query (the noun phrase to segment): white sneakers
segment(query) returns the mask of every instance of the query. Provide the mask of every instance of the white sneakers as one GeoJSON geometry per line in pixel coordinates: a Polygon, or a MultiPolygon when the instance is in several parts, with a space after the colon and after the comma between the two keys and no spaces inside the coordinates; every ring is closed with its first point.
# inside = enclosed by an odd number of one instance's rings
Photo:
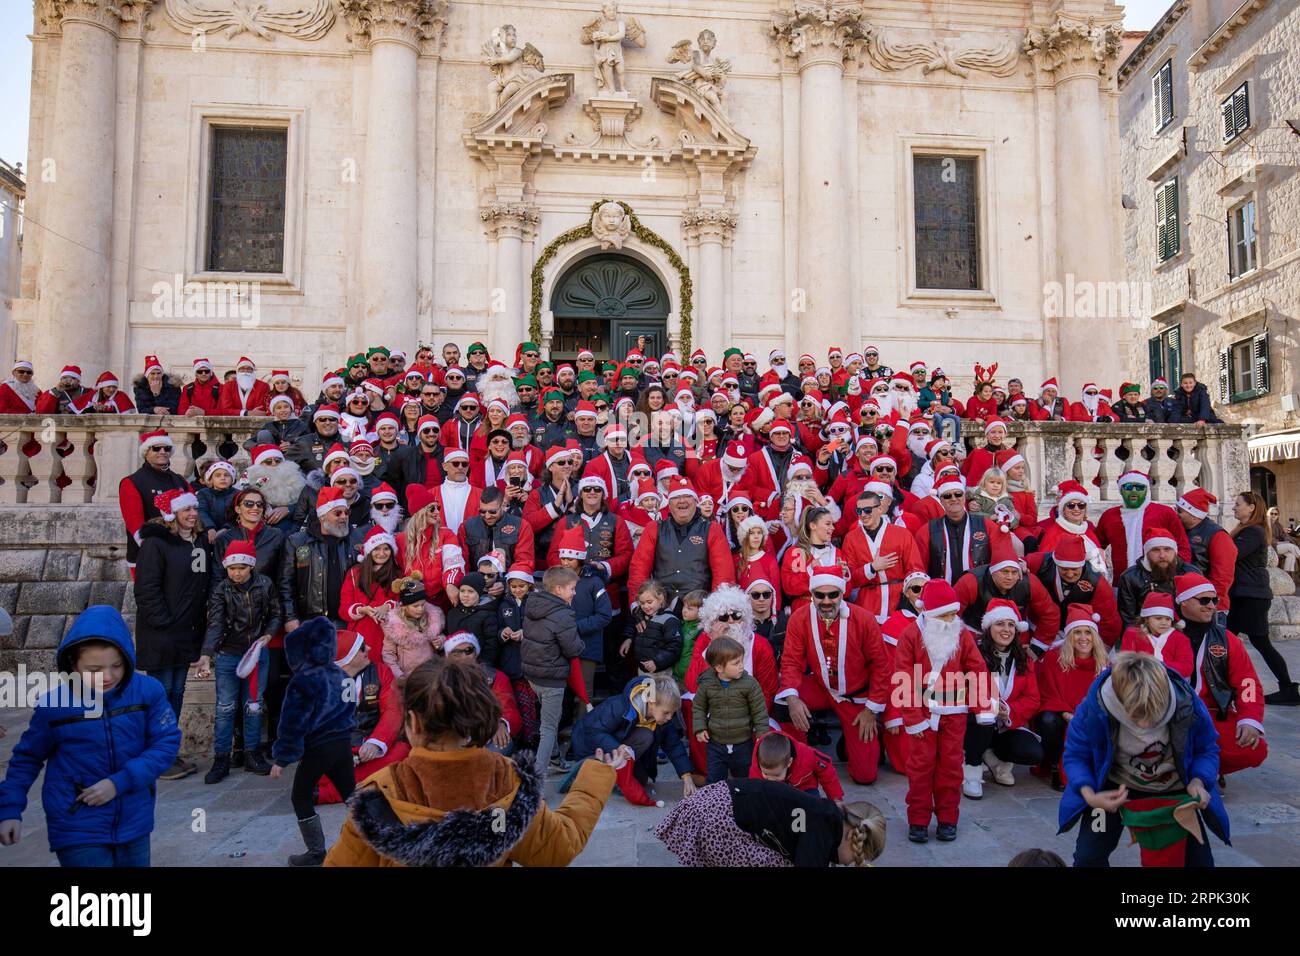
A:
{"type": "Polygon", "coordinates": [[[991,749],[985,751],[983,757],[985,765],[989,768],[996,783],[1003,786],[1013,786],[1015,782],[1012,763],[1000,762],[991,749]]]}
{"type": "Polygon", "coordinates": [[[983,797],[983,766],[973,766],[963,763],[963,771],[964,777],[962,787],[962,791],[965,797],[978,800],[983,797]]]}

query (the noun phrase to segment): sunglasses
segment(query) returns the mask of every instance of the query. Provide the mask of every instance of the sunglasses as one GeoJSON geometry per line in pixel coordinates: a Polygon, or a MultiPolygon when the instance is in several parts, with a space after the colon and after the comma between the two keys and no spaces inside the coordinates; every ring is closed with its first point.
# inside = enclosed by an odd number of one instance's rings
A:
{"type": "Polygon", "coordinates": [[[858,515],[863,516],[870,514],[879,505],[866,505],[868,506],[858,507],[855,510],[858,515]]]}
{"type": "Polygon", "coordinates": [[[819,602],[827,602],[836,600],[840,598],[842,592],[838,590],[828,592],[813,592],[811,596],[815,600],[819,602]]]}
{"type": "Polygon", "coordinates": [[[378,510],[385,511],[391,510],[396,507],[395,503],[383,502],[385,503],[374,503],[373,507],[378,510]]]}
{"type": "Polygon", "coordinates": [[[484,517],[491,516],[495,516],[499,513],[497,509],[490,508],[484,509],[481,508],[479,511],[479,515],[484,517]]]}
{"type": "Polygon", "coordinates": [[[358,481],[354,479],[345,478],[331,483],[336,486],[354,486],[358,485],[358,481]]]}
{"type": "Polygon", "coordinates": [[[1219,602],[1219,598],[1216,596],[1200,596],[1195,599],[1197,603],[1204,607],[1216,606],[1219,602]]]}
{"type": "Polygon", "coordinates": [[[736,512],[751,512],[752,508],[750,506],[742,504],[738,504],[732,506],[729,510],[736,512]]]}
{"type": "Polygon", "coordinates": [[[736,611],[730,611],[719,615],[717,620],[722,621],[730,621],[737,622],[743,619],[743,613],[736,611]]]}
{"type": "Polygon", "coordinates": [[[767,600],[773,597],[774,592],[770,590],[764,590],[762,591],[753,591],[749,592],[752,599],[759,600],[767,600]]]}
{"type": "Polygon", "coordinates": [[[539,358],[539,353],[530,351],[522,353],[524,358],[539,358]]]}
{"type": "Polygon", "coordinates": [[[196,377],[201,376],[210,376],[214,373],[207,369],[200,369],[195,372],[196,377]]]}
{"type": "Polygon", "coordinates": [[[1081,502],[1069,502],[1064,505],[1064,508],[1069,509],[1084,509],[1086,506],[1086,504],[1081,502]]]}
{"type": "Polygon", "coordinates": [[[874,472],[887,473],[892,473],[896,472],[896,468],[891,466],[878,466],[873,469],[874,472]]]}
{"type": "Polygon", "coordinates": [[[468,468],[468,462],[457,460],[444,463],[449,467],[468,468]]]}
{"type": "Polygon", "coordinates": [[[14,371],[14,375],[25,376],[29,376],[34,373],[30,370],[23,369],[19,369],[14,371]]]}
{"type": "Polygon", "coordinates": [[[249,510],[264,510],[265,506],[263,502],[259,501],[250,501],[246,500],[240,503],[240,506],[249,510]]]}
{"type": "Polygon", "coordinates": [[[957,500],[966,498],[964,493],[955,493],[946,493],[939,496],[941,500],[957,500]]]}
{"type": "Polygon", "coordinates": [[[920,586],[914,586],[906,589],[907,593],[917,595],[921,594],[924,589],[920,586]]]}
{"type": "Polygon", "coordinates": [[[590,487],[582,489],[582,494],[603,494],[603,490],[599,488],[590,487]]]}
{"type": "Polygon", "coordinates": [[[456,648],[451,651],[451,655],[460,656],[471,656],[475,653],[472,646],[465,645],[456,648]]]}

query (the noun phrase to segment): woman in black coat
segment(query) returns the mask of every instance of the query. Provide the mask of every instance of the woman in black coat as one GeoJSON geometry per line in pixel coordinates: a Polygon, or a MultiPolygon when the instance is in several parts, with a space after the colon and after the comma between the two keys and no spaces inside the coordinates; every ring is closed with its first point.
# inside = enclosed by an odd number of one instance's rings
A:
{"type": "Polygon", "coordinates": [[[1265,501],[1253,492],[1242,492],[1235,501],[1233,513],[1239,524],[1231,533],[1237,548],[1236,568],[1233,583],[1229,591],[1228,629],[1239,636],[1247,636],[1279,683],[1279,690],[1264,697],[1266,705],[1300,705],[1300,689],[1290,676],[1285,659],[1271,644],[1268,621],[1272,595],[1268,577],[1268,550],[1272,542],[1265,501]]]}
{"type": "MultiPolygon", "coordinates": [[[[136,609],[136,667],[163,683],[171,708],[179,721],[189,666],[198,660],[206,623],[206,608],[213,565],[212,550],[198,523],[197,502],[178,508],[172,522],[156,517],[142,525],[134,581],[136,609]]],[[[179,759],[162,778],[175,779],[193,772],[195,767],[179,759]]]]}
{"type": "Polygon", "coordinates": [[[165,374],[159,366],[153,365],[146,374],[133,379],[133,397],[137,411],[143,414],[160,414],[177,415],[181,399],[181,383],[165,374]]]}

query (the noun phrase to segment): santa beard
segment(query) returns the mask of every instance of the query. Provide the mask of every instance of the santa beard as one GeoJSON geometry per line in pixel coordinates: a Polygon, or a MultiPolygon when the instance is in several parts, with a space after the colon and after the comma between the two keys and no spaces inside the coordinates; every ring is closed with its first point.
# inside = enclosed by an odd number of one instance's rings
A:
{"type": "Polygon", "coordinates": [[[33,379],[26,382],[20,382],[12,378],[4,382],[9,386],[12,391],[28,405],[30,409],[34,410],[36,401],[39,394],[39,390],[33,379]]]}
{"type": "Polygon", "coordinates": [[[728,637],[746,647],[752,642],[753,632],[743,621],[737,622],[727,622],[715,621],[709,630],[710,640],[716,640],[723,637],[728,637]]]}
{"type": "Polygon", "coordinates": [[[931,669],[937,673],[957,650],[965,623],[958,616],[949,621],[932,619],[923,613],[918,620],[923,642],[931,663],[931,669]]]}
{"type": "Polygon", "coordinates": [[[1097,414],[1100,402],[1100,395],[1094,396],[1089,396],[1085,394],[1082,398],[1082,403],[1088,414],[1094,416],[1097,414]]]}
{"type": "Polygon", "coordinates": [[[247,487],[258,490],[262,493],[270,507],[293,507],[307,482],[300,469],[292,463],[286,462],[276,466],[266,465],[251,465],[245,474],[247,487]]]}
{"type": "Polygon", "coordinates": [[[387,511],[382,511],[372,507],[370,514],[371,520],[385,531],[391,534],[395,534],[400,523],[402,514],[400,507],[395,507],[387,511]]]}
{"type": "Polygon", "coordinates": [[[922,459],[926,458],[925,447],[930,442],[931,436],[926,435],[922,436],[909,434],[907,441],[907,447],[912,454],[922,459]]]}
{"type": "Polygon", "coordinates": [[[905,392],[891,390],[891,395],[893,410],[899,414],[900,418],[907,419],[918,409],[918,396],[912,389],[905,392]]]}
{"type": "Polygon", "coordinates": [[[886,418],[893,412],[893,398],[889,390],[871,393],[870,397],[877,404],[881,419],[886,418]]]}
{"type": "Polygon", "coordinates": [[[493,366],[479,376],[476,382],[476,389],[485,406],[496,398],[505,402],[509,408],[515,408],[519,403],[518,395],[513,382],[513,371],[503,367],[493,366]]]}

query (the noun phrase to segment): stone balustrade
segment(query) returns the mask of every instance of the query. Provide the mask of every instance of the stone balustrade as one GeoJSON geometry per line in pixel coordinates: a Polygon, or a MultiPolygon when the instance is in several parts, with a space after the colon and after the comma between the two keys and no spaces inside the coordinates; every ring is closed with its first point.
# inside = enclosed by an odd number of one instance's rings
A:
{"type": "Polygon", "coordinates": [[[0,415],[0,505],[67,505],[116,504],[120,480],[140,466],[139,434],[163,427],[175,442],[172,467],[175,472],[193,480],[197,461],[223,456],[242,469],[250,463],[243,445],[270,419],[260,418],[165,416],[130,414],[125,415],[0,415]]]}

